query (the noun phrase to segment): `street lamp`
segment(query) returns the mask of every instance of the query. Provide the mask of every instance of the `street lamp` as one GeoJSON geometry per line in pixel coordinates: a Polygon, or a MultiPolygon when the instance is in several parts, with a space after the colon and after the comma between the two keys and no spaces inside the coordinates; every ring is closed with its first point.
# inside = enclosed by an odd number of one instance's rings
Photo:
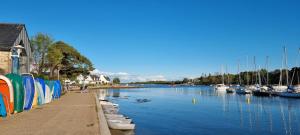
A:
{"type": "Polygon", "coordinates": [[[11,49],[11,54],[12,62],[11,67],[12,65],[11,70],[12,68],[12,73],[17,74],[19,74],[20,64],[20,56],[24,48],[24,47],[20,45],[15,45],[17,46],[13,46],[11,49]]]}

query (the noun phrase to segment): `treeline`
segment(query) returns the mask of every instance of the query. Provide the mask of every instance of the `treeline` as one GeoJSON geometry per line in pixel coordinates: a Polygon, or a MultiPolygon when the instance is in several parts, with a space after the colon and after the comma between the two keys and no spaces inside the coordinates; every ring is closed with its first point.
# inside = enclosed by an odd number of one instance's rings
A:
{"type": "MultiPolygon", "coordinates": [[[[258,72],[249,71],[250,72],[241,72],[240,77],[240,79],[239,78],[239,74],[224,74],[225,84],[239,84],[239,79],[240,80],[242,85],[248,85],[255,84],[259,83],[259,78],[258,72]],[[248,78],[247,76],[248,73],[248,78]]],[[[279,84],[279,83],[281,79],[283,84],[286,84],[287,80],[286,74],[286,70],[282,70],[282,71],[278,69],[270,72],[267,72],[267,70],[263,69],[259,72],[260,73],[260,77],[262,85],[271,84],[279,84]],[[269,80],[268,82],[266,81],[269,80]]],[[[204,75],[198,78],[189,80],[195,84],[199,85],[203,85],[218,84],[222,83],[222,76],[221,74],[215,75],[207,74],[209,75],[204,75]]],[[[290,70],[288,70],[289,77],[288,79],[290,84],[299,84],[300,79],[299,76],[300,67],[295,67],[290,70]]]]}
{"type": "Polygon", "coordinates": [[[37,77],[45,79],[56,79],[60,75],[61,78],[68,78],[75,79],[79,74],[88,75],[90,70],[94,70],[93,65],[89,59],[81,54],[74,48],[70,45],[62,41],[55,41],[50,35],[39,33],[31,38],[31,43],[33,67],[32,74],[37,77]]]}
{"type": "MultiPolygon", "coordinates": [[[[259,83],[259,74],[260,74],[260,77],[262,85],[271,84],[279,84],[280,80],[280,76],[281,76],[282,84],[286,86],[286,72],[287,70],[279,70],[279,69],[269,72],[266,71],[268,70],[262,69],[259,73],[257,72],[250,71],[246,72],[241,72],[240,75],[240,79],[239,78],[239,74],[224,74],[224,83],[227,84],[240,84],[240,80],[241,80],[241,85],[245,85],[249,84],[250,85],[259,83]]],[[[187,84],[203,85],[220,84],[222,83],[222,74],[214,74],[216,75],[209,74],[207,75],[205,74],[200,77],[192,79],[184,78],[183,80],[171,81],[156,81],[138,82],[134,82],[131,84],[166,84],[170,85],[187,84]]],[[[300,69],[299,67],[295,67],[290,70],[288,70],[289,80],[289,84],[300,84],[300,72],[299,74],[300,69]]]]}

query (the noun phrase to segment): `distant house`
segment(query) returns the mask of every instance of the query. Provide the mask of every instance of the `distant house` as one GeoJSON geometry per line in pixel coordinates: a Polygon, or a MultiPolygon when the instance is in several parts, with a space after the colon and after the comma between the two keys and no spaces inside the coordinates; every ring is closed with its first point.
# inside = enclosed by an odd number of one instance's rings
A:
{"type": "Polygon", "coordinates": [[[76,79],[77,80],[79,84],[84,84],[82,83],[87,84],[92,84],[92,80],[93,81],[91,77],[92,76],[88,76],[84,77],[83,75],[79,75],[76,79]]]}
{"type": "Polygon", "coordinates": [[[11,72],[11,56],[12,48],[16,46],[20,45],[25,48],[22,51],[20,59],[20,73],[28,73],[30,72],[31,58],[32,57],[31,52],[30,40],[29,40],[27,32],[24,24],[16,24],[0,23],[0,74],[6,74],[11,72]]]}
{"type": "Polygon", "coordinates": [[[93,80],[94,84],[109,84],[110,82],[110,78],[106,76],[102,75],[91,75],[91,77],[93,80]]]}
{"type": "Polygon", "coordinates": [[[89,75],[86,77],[82,76],[84,75],[79,75],[76,80],[78,80],[76,81],[80,84],[86,83],[84,84],[109,84],[110,82],[110,78],[106,76],[102,75],[89,75]]]}

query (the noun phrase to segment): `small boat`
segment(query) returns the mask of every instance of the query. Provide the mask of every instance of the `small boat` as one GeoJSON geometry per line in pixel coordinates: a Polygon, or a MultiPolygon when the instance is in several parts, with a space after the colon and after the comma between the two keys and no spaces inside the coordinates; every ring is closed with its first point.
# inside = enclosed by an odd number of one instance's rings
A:
{"type": "Polygon", "coordinates": [[[126,117],[124,115],[116,114],[105,114],[106,117],[110,117],[119,118],[126,117]]]}
{"type": "Polygon", "coordinates": [[[248,89],[244,88],[241,88],[241,87],[237,89],[236,92],[238,94],[251,94],[252,91],[248,89]]]}
{"type": "Polygon", "coordinates": [[[135,124],[127,124],[119,122],[114,122],[108,121],[108,125],[111,129],[120,130],[134,130],[135,128],[135,124]]]}
{"type": "Polygon", "coordinates": [[[111,120],[131,120],[132,121],[130,118],[126,117],[106,117],[106,119],[111,120]]]}
{"type": "Polygon", "coordinates": [[[235,89],[233,88],[230,88],[226,89],[226,92],[229,93],[234,93],[235,91],[235,89]]]}
{"type": "Polygon", "coordinates": [[[121,123],[127,124],[131,124],[132,122],[132,120],[130,119],[117,120],[113,119],[108,119],[108,122],[121,123]]]}
{"type": "Polygon", "coordinates": [[[271,96],[271,92],[266,90],[262,88],[260,88],[258,89],[253,91],[252,93],[254,96],[267,97],[271,96]]]}
{"type": "Polygon", "coordinates": [[[118,106],[120,105],[109,102],[102,101],[102,102],[99,103],[103,106],[104,105],[105,105],[117,107],[120,107],[118,106]]]}

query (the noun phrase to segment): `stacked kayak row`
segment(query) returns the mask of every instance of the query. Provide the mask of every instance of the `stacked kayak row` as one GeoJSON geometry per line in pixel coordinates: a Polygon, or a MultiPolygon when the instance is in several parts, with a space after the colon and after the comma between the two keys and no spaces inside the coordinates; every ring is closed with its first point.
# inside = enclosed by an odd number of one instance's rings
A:
{"type": "Polygon", "coordinates": [[[5,117],[9,114],[12,114],[21,112],[25,110],[27,111],[35,107],[40,106],[44,104],[50,103],[52,101],[60,98],[61,96],[62,88],[61,84],[59,80],[45,80],[38,78],[34,78],[32,75],[28,74],[20,75],[22,76],[15,74],[8,74],[4,76],[0,74],[0,116],[5,117]]]}

